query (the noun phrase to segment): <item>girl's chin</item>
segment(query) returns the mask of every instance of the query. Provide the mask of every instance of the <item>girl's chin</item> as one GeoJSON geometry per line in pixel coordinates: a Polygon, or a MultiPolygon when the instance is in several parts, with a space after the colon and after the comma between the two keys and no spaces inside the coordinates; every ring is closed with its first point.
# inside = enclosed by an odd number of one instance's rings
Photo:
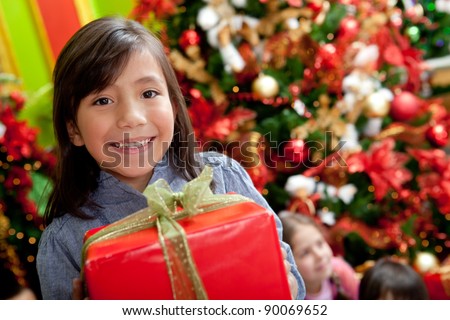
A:
{"type": "Polygon", "coordinates": [[[154,167],[152,166],[147,166],[144,168],[145,167],[139,168],[126,168],[120,167],[112,169],[105,169],[105,171],[116,177],[120,180],[122,180],[121,177],[128,179],[132,179],[145,177],[147,176],[151,177],[152,173],[153,173],[154,167]]]}
{"type": "Polygon", "coordinates": [[[330,278],[332,274],[332,268],[328,266],[326,266],[315,270],[317,277],[323,280],[330,278]]]}

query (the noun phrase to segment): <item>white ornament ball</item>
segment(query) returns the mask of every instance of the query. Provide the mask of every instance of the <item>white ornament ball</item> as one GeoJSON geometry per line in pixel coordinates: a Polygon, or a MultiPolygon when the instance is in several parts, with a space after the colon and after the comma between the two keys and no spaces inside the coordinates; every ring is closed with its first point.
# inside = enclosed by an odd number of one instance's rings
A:
{"type": "Polygon", "coordinates": [[[419,252],[416,257],[413,263],[413,267],[420,273],[423,274],[430,271],[435,268],[439,267],[439,261],[437,257],[433,254],[429,252],[419,252]]]}
{"type": "Polygon", "coordinates": [[[237,8],[245,8],[247,5],[247,0],[231,0],[233,6],[237,8]]]}
{"type": "Polygon", "coordinates": [[[266,99],[276,97],[279,92],[279,84],[273,77],[266,75],[263,74],[258,76],[254,81],[252,85],[252,90],[255,95],[259,98],[262,99],[266,99]]]}
{"type": "Polygon", "coordinates": [[[212,7],[206,6],[199,11],[197,17],[197,24],[204,30],[208,30],[217,25],[220,20],[220,17],[216,10],[215,11],[212,7]]]}
{"type": "Polygon", "coordinates": [[[390,108],[390,102],[384,94],[380,91],[376,91],[371,94],[367,97],[364,112],[366,116],[371,118],[374,117],[384,117],[389,114],[390,108]]]}

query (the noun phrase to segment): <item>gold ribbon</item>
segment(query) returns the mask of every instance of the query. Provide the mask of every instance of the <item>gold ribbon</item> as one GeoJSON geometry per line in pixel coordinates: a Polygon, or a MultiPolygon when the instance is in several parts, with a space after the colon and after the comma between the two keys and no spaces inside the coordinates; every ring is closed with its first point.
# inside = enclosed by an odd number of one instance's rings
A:
{"type": "Polygon", "coordinates": [[[134,213],[127,217],[109,225],[100,230],[85,241],[82,251],[82,279],[84,274],[84,264],[88,248],[93,244],[105,240],[113,239],[118,237],[156,226],[158,231],[158,236],[166,264],[171,284],[174,299],[207,299],[207,295],[193,259],[184,230],[175,220],[191,217],[195,215],[210,212],[235,204],[252,201],[246,197],[236,194],[213,195],[209,187],[213,177],[213,169],[206,165],[201,174],[195,179],[185,185],[182,192],[177,193],[173,192],[167,182],[161,178],[153,184],[148,186],[143,193],[147,197],[148,207],[134,213]]]}

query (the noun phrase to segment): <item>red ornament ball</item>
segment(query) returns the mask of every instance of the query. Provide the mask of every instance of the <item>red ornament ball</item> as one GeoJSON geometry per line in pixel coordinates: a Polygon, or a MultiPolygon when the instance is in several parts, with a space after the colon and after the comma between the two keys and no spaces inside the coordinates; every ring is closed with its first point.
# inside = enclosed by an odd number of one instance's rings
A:
{"type": "Polygon", "coordinates": [[[334,68],[337,66],[338,60],[336,59],[338,54],[337,49],[335,45],[331,43],[329,43],[322,46],[319,51],[319,57],[321,58],[322,64],[324,67],[329,68],[334,68]]]}
{"type": "Polygon", "coordinates": [[[323,8],[323,6],[322,1],[309,1],[307,2],[307,6],[313,13],[313,19],[315,19],[321,12],[323,8]]]}
{"type": "Polygon", "coordinates": [[[300,85],[296,84],[290,84],[288,90],[289,88],[289,91],[293,97],[298,97],[301,92],[301,90],[300,85]]]}
{"type": "Polygon", "coordinates": [[[292,139],[288,141],[284,147],[284,156],[285,160],[290,162],[292,163],[299,164],[307,161],[308,159],[308,149],[304,140],[300,139],[292,139]]]}
{"type": "Polygon", "coordinates": [[[421,107],[421,101],[418,97],[411,93],[406,91],[404,91],[399,94],[395,96],[391,104],[390,114],[394,120],[399,121],[408,121],[414,118],[418,113],[421,107]]]}
{"type": "Polygon", "coordinates": [[[194,45],[199,45],[200,43],[200,37],[196,31],[194,30],[185,30],[181,35],[179,39],[179,43],[180,47],[184,50],[188,47],[194,45]]]}
{"type": "Polygon", "coordinates": [[[348,40],[349,41],[353,39],[358,35],[360,30],[360,26],[358,20],[353,17],[349,16],[342,19],[340,24],[339,27],[339,37],[344,40],[348,40]]]}
{"type": "Polygon", "coordinates": [[[432,146],[437,147],[443,147],[447,145],[449,136],[448,131],[445,125],[441,124],[437,124],[437,125],[432,126],[427,130],[426,135],[427,140],[429,141],[432,146]]]}

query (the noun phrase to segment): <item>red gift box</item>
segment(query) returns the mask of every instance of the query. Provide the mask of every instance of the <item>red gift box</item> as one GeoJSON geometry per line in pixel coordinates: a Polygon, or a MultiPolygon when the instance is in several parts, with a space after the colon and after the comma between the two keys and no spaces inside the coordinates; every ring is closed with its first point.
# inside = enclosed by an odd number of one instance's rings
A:
{"type": "Polygon", "coordinates": [[[429,294],[429,298],[432,300],[450,300],[450,265],[442,266],[433,272],[429,272],[424,274],[423,278],[428,290],[429,294]]]}
{"type": "MultiPolygon", "coordinates": [[[[231,300],[251,300],[291,299],[290,291],[273,215],[264,208],[253,202],[244,202],[176,221],[185,231],[192,256],[209,299],[231,300]]],[[[174,299],[169,276],[156,227],[151,227],[126,235],[94,243],[88,247],[85,258],[84,275],[89,299],[131,299],[135,300],[148,299],[164,300],[174,299]]]]}

